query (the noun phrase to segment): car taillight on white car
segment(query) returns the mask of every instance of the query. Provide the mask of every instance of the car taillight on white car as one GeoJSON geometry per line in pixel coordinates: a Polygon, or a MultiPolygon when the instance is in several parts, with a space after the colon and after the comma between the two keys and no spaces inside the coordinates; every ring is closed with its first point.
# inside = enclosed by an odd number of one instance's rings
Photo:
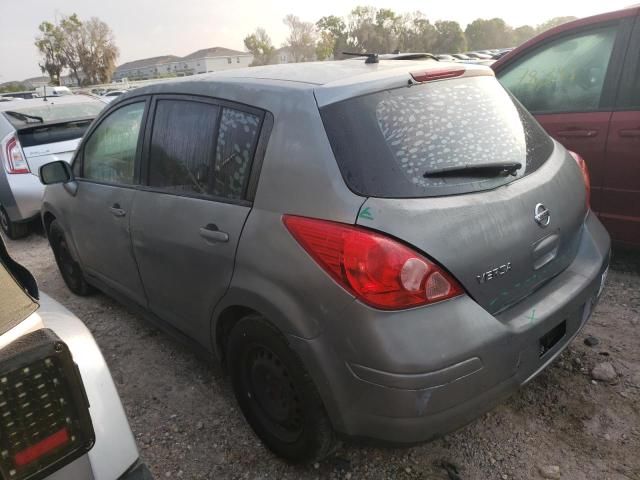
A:
{"type": "Polygon", "coordinates": [[[589,171],[585,161],[580,155],[572,151],[568,151],[577,163],[581,171],[583,178],[585,186],[586,192],[586,205],[588,211],[591,208],[590,201],[591,188],[589,171]]]}
{"type": "Polygon", "coordinates": [[[9,174],[19,174],[30,173],[30,170],[20,144],[16,137],[10,137],[6,142],[4,151],[5,155],[5,163],[6,169],[9,174]]]}
{"type": "Polygon", "coordinates": [[[387,310],[397,310],[425,305],[441,301],[463,294],[464,290],[454,278],[440,267],[412,249],[393,239],[361,227],[305,217],[285,215],[283,221],[288,230],[298,242],[309,254],[336,282],[363,302],[375,308],[387,310]]]}

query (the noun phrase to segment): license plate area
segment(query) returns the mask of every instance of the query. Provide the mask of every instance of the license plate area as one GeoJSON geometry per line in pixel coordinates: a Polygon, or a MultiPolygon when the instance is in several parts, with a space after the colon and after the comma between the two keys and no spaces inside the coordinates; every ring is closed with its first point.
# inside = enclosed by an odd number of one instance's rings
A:
{"type": "Polygon", "coordinates": [[[79,372],[67,346],[50,329],[41,329],[23,336],[0,351],[0,476],[6,480],[40,480],[89,451],[96,441],[88,408],[88,402],[79,372]]]}
{"type": "Polygon", "coordinates": [[[550,350],[565,336],[566,332],[566,319],[549,331],[539,339],[539,356],[542,357],[550,350]]]}

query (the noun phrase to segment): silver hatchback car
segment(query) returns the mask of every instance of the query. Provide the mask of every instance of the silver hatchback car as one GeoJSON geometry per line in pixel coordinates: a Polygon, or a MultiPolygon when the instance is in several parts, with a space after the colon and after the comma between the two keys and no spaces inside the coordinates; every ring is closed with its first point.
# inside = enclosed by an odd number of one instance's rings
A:
{"type": "Polygon", "coordinates": [[[86,95],[65,95],[67,96],[15,100],[0,104],[0,185],[0,226],[7,236],[14,239],[26,236],[29,232],[33,220],[39,220],[43,187],[37,176],[40,166],[54,160],[63,160],[70,161],[85,131],[104,106],[104,103],[86,95]]]}
{"type": "Polygon", "coordinates": [[[220,358],[226,366],[239,404],[250,425],[268,448],[290,461],[308,461],[328,454],[337,436],[362,437],[406,445],[440,436],[478,417],[553,361],[583,327],[601,291],[609,263],[610,237],[589,208],[589,181],[584,162],[550,138],[523,107],[502,88],[487,67],[428,61],[370,59],[260,67],[212,74],[141,88],[118,97],[95,121],[84,138],[71,167],[62,161],[41,167],[41,179],[46,185],[42,214],[52,249],[69,289],[84,296],[96,287],[139,311],[150,320],[220,358]]]}

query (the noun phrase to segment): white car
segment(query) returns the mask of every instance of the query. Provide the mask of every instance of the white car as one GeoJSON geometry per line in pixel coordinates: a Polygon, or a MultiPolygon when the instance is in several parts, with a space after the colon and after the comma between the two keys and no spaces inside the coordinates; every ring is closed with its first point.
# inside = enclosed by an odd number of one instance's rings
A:
{"type": "Polygon", "coordinates": [[[82,136],[92,121],[104,107],[105,103],[86,95],[71,95],[67,96],[8,101],[0,103],[0,195],[0,225],[5,234],[14,239],[25,236],[29,233],[32,220],[38,220],[43,192],[43,188],[37,175],[40,166],[54,160],[70,160],[82,136]]]}
{"type": "Polygon", "coordinates": [[[101,96],[101,98],[104,102],[108,103],[114,100],[121,95],[127,92],[125,91],[127,90],[110,90],[112,91],[108,91],[101,96]]]}
{"type": "Polygon", "coordinates": [[[148,469],[140,460],[135,441],[109,370],[91,333],[79,319],[47,295],[38,292],[36,282],[28,271],[12,260],[0,239],[0,478],[15,480],[134,480],[152,479],[148,469]]]}

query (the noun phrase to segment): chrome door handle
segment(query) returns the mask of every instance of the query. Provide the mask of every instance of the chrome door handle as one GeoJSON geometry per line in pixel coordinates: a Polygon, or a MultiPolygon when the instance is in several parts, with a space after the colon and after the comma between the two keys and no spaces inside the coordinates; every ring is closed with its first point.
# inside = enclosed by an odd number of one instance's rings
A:
{"type": "Polygon", "coordinates": [[[201,237],[202,237],[206,240],[214,242],[219,242],[224,243],[229,241],[229,237],[228,233],[219,230],[216,224],[208,224],[205,226],[200,228],[199,232],[201,237]]]}
{"type": "Polygon", "coordinates": [[[111,207],[110,208],[110,212],[116,217],[123,217],[126,215],[126,211],[120,208],[120,205],[116,203],[111,207]]]}

